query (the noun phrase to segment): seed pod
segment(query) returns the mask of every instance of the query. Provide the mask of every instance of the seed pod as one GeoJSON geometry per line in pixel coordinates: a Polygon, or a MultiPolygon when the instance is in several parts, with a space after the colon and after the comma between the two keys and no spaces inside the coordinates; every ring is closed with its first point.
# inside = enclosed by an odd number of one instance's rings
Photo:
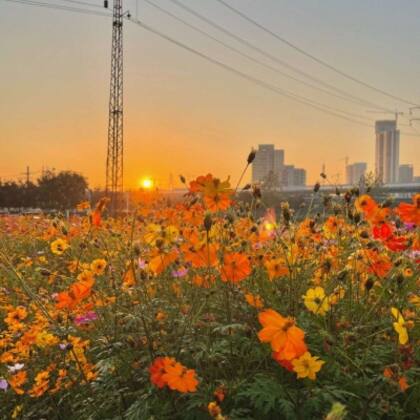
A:
{"type": "Polygon", "coordinates": [[[364,230],[360,233],[360,237],[365,238],[363,239],[368,239],[369,237],[369,233],[365,230],[364,230]]]}
{"type": "Polygon", "coordinates": [[[253,149],[252,149],[248,156],[247,161],[248,164],[251,164],[254,160],[256,156],[256,151],[253,149]]]}
{"type": "Polygon", "coordinates": [[[344,198],[347,203],[349,203],[351,200],[351,196],[352,194],[348,191],[344,194],[344,198]]]}
{"type": "Polygon", "coordinates": [[[212,226],[213,222],[210,213],[206,213],[205,217],[204,218],[204,226],[207,232],[209,232],[212,226]]]}
{"type": "Polygon", "coordinates": [[[320,189],[320,185],[318,181],[314,186],[313,192],[314,191],[316,194],[320,189]]]}
{"type": "Polygon", "coordinates": [[[370,278],[366,281],[365,286],[366,290],[368,291],[373,287],[374,283],[372,279],[370,278]]]}

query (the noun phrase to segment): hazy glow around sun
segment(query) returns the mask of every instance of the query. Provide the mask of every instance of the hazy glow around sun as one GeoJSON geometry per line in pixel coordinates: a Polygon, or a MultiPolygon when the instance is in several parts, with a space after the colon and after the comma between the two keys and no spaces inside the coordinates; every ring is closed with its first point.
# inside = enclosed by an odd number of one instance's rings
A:
{"type": "Polygon", "coordinates": [[[152,189],[154,185],[154,183],[152,179],[148,177],[144,177],[140,182],[141,187],[145,189],[152,189]]]}

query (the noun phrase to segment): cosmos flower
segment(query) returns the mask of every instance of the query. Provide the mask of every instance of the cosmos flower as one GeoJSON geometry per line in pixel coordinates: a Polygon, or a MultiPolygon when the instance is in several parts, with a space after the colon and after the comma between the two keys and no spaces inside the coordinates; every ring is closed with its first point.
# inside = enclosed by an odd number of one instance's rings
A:
{"type": "Polygon", "coordinates": [[[287,276],[289,272],[288,266],[287,265],[285,259],[281,258],[272,258],[265,262],[265,266],[267,270],[270,281],[276,278],[287,276]]]}
{"type": "Polygon", "coordinates": [[[394,330],[398,333],[399,343],[402,345],[404,345],[409,341],[407,329],[405,325],[405,321],[403,317],[398,309],[394,307],[391,308],[391,313],[395,320],[397,321],[393,323],[394,330]]]}
{"type": "Polygon", "coordinates": [[[57,239],[51,243],[50,247],[52,252],[53,253],[57,255],[62,255],[69,247],[69,245],[66,240],[59,238],[57,239]]]}
{"type": "Polygon", "coordinates": [[[325,362],[321,360],[317,357],[313,357],[308,351],[298,358],[292,361],[293,369],[296,372],[299,379],[307,377],[312,380],[316,380],[316,373],[319,372],[322,366],[325,362]]]}
{"type": "Polygon", "coordinates": [[[169,357],[157,357],[149,368],[150,378],[152,383],[159,388],[167,386],[172,390],[176,390],[182,393],[191,392],[195,392],[197,388],[198,382],[196,375],[195,370],[187,368],[173,358],[169,357]]]}
{"type": "Polygon", "coordinates": [[[75,317],[74,322],[78,326],[90,323],[90,322],[95,320],[99,317],[97,315],[94,311],[90,311],[86,313],[87,314],[77,316],[75,317]]]}
{"type": "Polygon", "coordinates": [[[243,280],[250,275],[251,271],[250,263],[248,258],[245,254],[237,253],[231,253],[229,254],[225,254],[223,267],[221,269],[221,276],[222,280],[226,282],[229,281],[235,283],[239,282],[243,280]]]}
{"type": "Polygon", "coordinates": [[[8,383],[4,378],[0,378],[0,390],[7,391],[8,387],[8,383]]]}
{"type": "Polygon", "coordinates": [[[413,195],[412,200],[413,204],[405,203],[404,202],[400,203],[396,211],[400,218],[406,223],[411,223],[416,225],[420,225],[420,193],[413,195]]]}
{"type": "Polygon", "coordinates": [[[318,314],[323,316],[329,311],[330,307],[329,299],[325,294],[324,288],[318,286],[317,287],[308,289],[306,295],[302,296],[304,300],[304,303],[308,310],[309,310],[315,314],[318,314]]]}
{"type": "Polygon", "coordinates": [[[304,332],[295,325],[295,321],[293,319],[284,317],[272,309],[268,309],[259,313],[258,319],[263,327],[257,335],[261,342],[267,342],[271,344],[271,347],[274,352],[279,352],[278,357],[281,359],[285,359],[290,360],[296,357],[296,355],[301,353],[301,349],[305,346],[304,339],[304,332]]]}
{"type": "Polygon", "coordinates": [[[25,365],[22,363],[17,363],[12,366],[8,366],[8,368],[9,372],[13,374],[22,369],[25,365]]]}
{"type": "Polygon", "coordinates": [[[93,260],[90,266],[92,272],[97,275],[101,275],[103,274],[106,267],[107,263],[105,259],[97,259],[93,260]]]}

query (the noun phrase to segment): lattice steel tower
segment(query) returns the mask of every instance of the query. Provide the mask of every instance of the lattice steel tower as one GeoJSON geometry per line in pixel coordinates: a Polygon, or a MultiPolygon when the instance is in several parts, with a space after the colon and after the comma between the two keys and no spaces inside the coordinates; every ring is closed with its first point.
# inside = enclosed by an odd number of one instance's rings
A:
{"type": "Polygon", "coordinates": [[[113,16],[111,71],[110,90],[109,109],[108,142],[106,170],[106,190],[107,196],[111,199],[110,210],[114,214],[119,210],[121,206],[123,187],[123,21],[122,0],[114,0],[113,5],[113,16]]]}

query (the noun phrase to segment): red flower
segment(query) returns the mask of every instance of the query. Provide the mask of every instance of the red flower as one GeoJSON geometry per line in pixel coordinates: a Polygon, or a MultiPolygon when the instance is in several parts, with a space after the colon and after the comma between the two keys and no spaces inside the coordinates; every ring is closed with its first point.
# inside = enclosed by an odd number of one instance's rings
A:
{"type": "Polygon", "coordinates": [[[150,378],[151,382],[159,388],[163,388],[166,384],[166,381],[162,378],[165,373],[165,362],[164,358],[160,357],[157,357],[149,368],[150,378]]]}
{"type": "Polygon", "coordinates": [[[407,223],[413,223],[420,226],[420,193],[416,194],[412,197],[413,204],[405,203],[401,203],[396,210],[397,213],[402,220],[407,223]]]}
{"type": "Polygon", "coordinates": [[[382,224],[374,226],[373,229],[373,235],[375,239],[385,240],[391,237],[392,235],[392,231],[391,227],[387,224],[386,223],[382,223],[382,224]]]}

